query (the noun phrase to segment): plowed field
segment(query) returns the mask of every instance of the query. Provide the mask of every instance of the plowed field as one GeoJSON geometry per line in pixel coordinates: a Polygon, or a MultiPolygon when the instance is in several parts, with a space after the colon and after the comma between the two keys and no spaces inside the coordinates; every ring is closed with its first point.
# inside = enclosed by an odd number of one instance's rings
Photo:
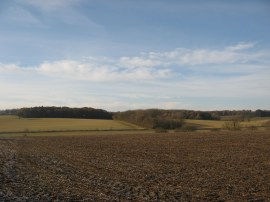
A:
{"type": "Polygon", "coordinates": [[[38,137],[0,138],[0,201],[129,201],[259,201],[270,201],[270,132],[246,132],[177,133],[173,134],[115,135],[63,137],[38,137]]]}

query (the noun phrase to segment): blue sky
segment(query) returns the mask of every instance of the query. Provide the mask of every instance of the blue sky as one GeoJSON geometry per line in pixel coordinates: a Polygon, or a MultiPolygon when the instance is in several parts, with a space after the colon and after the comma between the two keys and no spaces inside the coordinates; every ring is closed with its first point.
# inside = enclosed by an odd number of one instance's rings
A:
{"type": "Polygon", "coordinates": [[[30,106],[63,106],[80,107],[85,106],[103,108],[111,111],[144,108],[185,109],[211,110],[234,109],[270,109],[270,0],[236,0],[232,1],[207,0],[203,1],[197,0],[184,1],[180,0],[29,0],[1,0],[0,5],[0,109],[30,106]]]}

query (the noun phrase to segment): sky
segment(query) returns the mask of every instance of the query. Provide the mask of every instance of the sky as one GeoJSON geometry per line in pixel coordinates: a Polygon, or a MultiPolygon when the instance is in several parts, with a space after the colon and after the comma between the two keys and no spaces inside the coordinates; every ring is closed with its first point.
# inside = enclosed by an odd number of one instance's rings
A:
{"type": "Polygon", "coordinates": [[[93,107],[113,111],[151,108],[209,110],[270,109],[270,0],[188,0],[34,0],[0,0],[0,109],[41,106],[93,107]]]}

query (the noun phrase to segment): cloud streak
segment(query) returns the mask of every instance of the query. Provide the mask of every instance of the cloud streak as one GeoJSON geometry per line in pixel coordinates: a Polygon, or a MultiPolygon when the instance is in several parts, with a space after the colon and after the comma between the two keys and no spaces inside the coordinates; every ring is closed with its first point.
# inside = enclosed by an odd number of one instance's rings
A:
{"type": "Polygon", "coordinates": [[[35,0],[25,0],[24,3],[35,7],[46,11],[54,11],[56,10],[70,7],[80,3],[83,0],[55,0],[51,1],[35,0]]]}
{"type": "Polygon", "coordinates": [[[243,63],[260,60],[262,58],[262,54],[254,53],[248,53],[243,51],[254,47],[256,45],[253,43],[240,43],[233,46],[226,47],[223,49],[218,50],[204,49],[197,49],[193,50],[191,49],[177,48],[174,50],[167,52],[156,52],[142,53],[140,57],[125,57],[121,58],[121,62],[125,65],[132,68],[138,66],[145,66],[149,67],[161,65],[163,66],[174,65],[180,65],[191,66],[198,65],[221,64],[226,64],[243,63]]]}
{"type": "Polygon", "coordinates": [[[233,46],[229,46],[227,49],[231,51],[245,50],[248,49],[253,48],[255,45],[255,43],[240,43],[238,44],[237,44],[233,46]]]}

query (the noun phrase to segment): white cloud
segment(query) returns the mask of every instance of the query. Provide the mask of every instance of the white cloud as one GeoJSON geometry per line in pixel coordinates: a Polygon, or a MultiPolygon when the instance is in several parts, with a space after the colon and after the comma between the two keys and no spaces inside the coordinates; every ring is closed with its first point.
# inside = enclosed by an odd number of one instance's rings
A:
{"type": "MultiPolygon", "coordinates": [[[[212,50],[208,49],[200,50],[178,49],[167,52],[155,52],[145,53],[135,57],[103,58],[86,58],[82,61],[70,60],[63,60],[51,62],[44,62],[34,67],[24,67],[18,64],[0,64],[0,107],[7,106],[27,106],[41,105],[76,106],[90,106],[112,110],[161,107],[159,108],[190,108],[195,107],[190,102],[183,102],[182,97],[192,97],[198,101],[202,98],[209,99],[215,98],[223,100],[228,98],[237,99],[243,99],[247,103],[252,99],[270,100],[270,81],[269,54],[265,51],[256,51],[246,52],[242,49],[231,51],[226,47],[221,50],[212,50]],[[182,72],[183,65],[188,73],[182,72]],[[218,71],[219,75],[215,75],[218,71]]],[[[212,109],[209,103],[208,109],[212,109]]]]}
{"type": "Polygon", "coordinates": [[[82,61],[70,60],[63,60],[51,62],[45,62],[35,67],[22,67],[18,65],[11,64],[5,65],[0,63],[0,71],[34,71],[41,74],[45,74],[49,76],[67,78],[77,80],[102,81],[104,82],[111,81],[153,80],[163,78],[169,78],[173,75],[181,75],[181,67],[187,67],[192,74],[192,71],[211,73],[211,72],[220,73],[235,73],[250,74],[259,70],[264,71],[268,69],[270,61],[268,52],[264,51],[247,52],[242,51],[248,47],[252,47],[251,44],[246,44],[242,43],[234,46],[226,47],[220,50],[202,49],[193,49],[195,50],[178,48],[168,52],[155,52],[143,53],[139,56],[131,57],[109,58],[105,57],[92,57],[86,58],[82,61]]]}
{"type": "Polygon", "coordinates": [[[20,67],[15,64],[1,64],[0,62],[0,72],[18,72],[22,70],[20,67]]]}
{"type": "Polygon", "coordinates": [[[121,57],[119,61],[119,65],[123,67],[131,68],[142,67],[152,67],[156,66],[160,64],[159,61],[155,60],[147,59],[140,57],[121,57]]]}
{"type": "Polygon", "coordinates": [[[169,77],[170,73],[170,69],[151,69],[144,67],[133,69],[128,69],[115,66],[106,65],[102,64],[90,63],[76,61],[70,60],[62,60],[64,61],[45,62],[36,67],[22,67],[18,65],[12,64],[0,64],[0,72],[8,72],[13,73],[18,72],[25,73],[29,72],[33,74],[41,74],[57,78],[57,77],[75,80],[82,80],[96,82],[104,82],[130,81],[146,81],[169,77]]]}
{"type": "Polygon", "coordinates": [[[213,50],[215,51],[201,49],[203,50],[199,50],[191,51],[187,52],[181,55],[179,55],[179,59],[178,64],[189,65],[197,65],[212,64],[231,63],[237,62],[237,61],[246,59],[245,58],[245,56],[236,53],[224,51],[219,51],[213,50]]]}
{"type": "Polygon", "coordinates": [[[125,81],[130,80],[128,81],[141,80],[151,80],[157,78],[166,76],[167,70],[157,70],[153,71],[146,68],[132,69],[133,70],[121,69],[116,67],[112,67],[100,64],[100,65],[89,63],[83,63],[75,61],[58,61],[51,63],[44,63],[40,65],[37,69],[38,72],[52,76],[60,77],[64,77],[77,80],[84,80],[101,82],[108,81],[125,81]]]}
{"type": "Polygon", "coordinates": [[[240,43],[233,46],[226,47],[222,49],[188,49],[178,48],[174,50],[166,52],[155,52],[143,53],[139,56],[133,57],[124,57],[120,58],[120,65],[130,68],[139,67],[143,66],[146,67],[162,66],[177,65],[192,66],[197,65],[220,64],[237,64],[249,62],[259,60],[266,56],[261,53],[248,53],[244,51],[255,46],[255,43],[240,43]]]}
{"type": "Polygon", "coordinates": [[[57,77],[75,80],[81,80],[97,82],[118,81],[142,81],[157,80],[165,78],[167,79],[171,79],[180,75],[186,79],[185,74],[182,74],[181,69],[183,67],[187,67],[190,74],[202,72],[208,73],[219,73],[250,74],[260,71],[265,71],[269,69],[269,58],[267,52],[263,51],[244,52],[243,50],[248,47],[252,47],[251,44],[246,44],[242,43],[234,46],[226,47],[221,50],[199,49],[194,50],[178,48],[168,52],[155,52],[143,53],[139,56],[131,57],[109,58],[103,57],[94,57],[86,58],[82,61],[68,60],[63,60],[51,62],[45,62],[35,67],[23,67],[13,64],[3,65],[5,64],[0,64],[0,71],[21,71],[23,72],[32,71],[39,74],[43,74],[52,77],[57,77]],[[257,63],[253,64],[255,60],[257,63]]]}
{"type": "Polygon", "coordinates": [[[249,49],[255,46],[255,43],[240,43],[238,44],[237,44],[233,46],[229,46],[227,49],[231,51],[237,51],[242,50],[249,49]]]}

